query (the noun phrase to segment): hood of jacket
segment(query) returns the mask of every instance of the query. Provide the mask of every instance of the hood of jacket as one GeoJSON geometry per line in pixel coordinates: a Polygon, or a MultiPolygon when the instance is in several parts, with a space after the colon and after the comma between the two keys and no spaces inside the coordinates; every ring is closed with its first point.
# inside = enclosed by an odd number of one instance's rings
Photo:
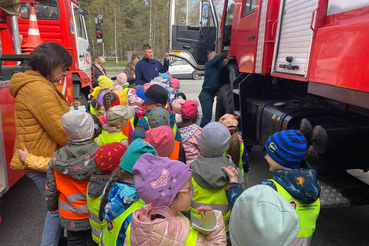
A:
{"type": "Polygon", "coordinates": [[[113,220],[130,207],[132,203],[140,198],[136,190],[134,185],[118,181],[114,183],[114,184],[109,193],[106,204],[102,213],[104,220],[113,220]]]}
{"type": "Polygon", "coordinates": [[[91,197],[98,197],[102,195],[105,187],[109,180],[111,176],[112,175],[106,175],[99,173],[101,174],[92,175],[90,178],[88,186],[88,196],[91,197]]]}
{"type": "Polygon", "coordinates": [[[181,134],[182,139],[182,143],[186,142],[189,138],[191,138],[192,135],[196,133],[195,132],[199,129],[201,130],[201,129],[198,125],[194,124],[187,126],[179,129],[180,134],[181,134]]]}
{"type": "Polygon", "coordinates": [[[25,86],[30,83],[35,82],[44,83],[49,86],[53,88],[57,91],[58,91],[55,85],[48,80],[38,72],[36,71],[29,70],[23,73],[17,73],[13,75],[10,81],[9,86],[9,91],[11,95],[15,98],[20,90],[25,86]]]}
{"type": "Polygon", "coordinates": [[[238,176],[240,185],[244,184],[244,179],[241,172],[231,160],[224,156],[213,158],[207,158],[201,155],[197,157],[197,159],[193,162],[192,167],[192,173],[193,177],[198,184],[202,187],[208,189],[220,189],[225,187],[229,183],[229,179],[225,172],[220,168],[231,166],[235,167],[239,173],[238,176]]]}
{"type": "Polygon", "coordinates": [[[185,245],[188,236],[190,231],[190,224],[188,219],[184,217],[180,216],[175,216],[171,214],[165,215],[161,214],[163,218],[149,219],[143,219],[144,216],[142,216],[144,210],[143,208],[137,210],[133,212],[131,224],[131,245],[139,245],[143,246],[156,245],[172,245],[174,246],[185,245]]]}
{"type": "Polygon", "coordinates": [[[74,142],[68,141],[66,146],[62,148],[55,152],[49,164],[49,166],[53,168],[57,171],[73,178],[80,180],[88,178],[98,170],[95,165],[93,156],[95,152],[99,147],[99,145],[91,140],[81,142],[74,142]]]}
{"type": "Polygon", "coordinates": [[[283,169],[281,170],[275,170],[271,172],[271,177],[287,191],[296,199],[305,203],[310,204],[315,202],[320,196],[321,191],[317,181],[317,176],[315,170],[300,169],[296,170],[289,170],[283,169]]]}

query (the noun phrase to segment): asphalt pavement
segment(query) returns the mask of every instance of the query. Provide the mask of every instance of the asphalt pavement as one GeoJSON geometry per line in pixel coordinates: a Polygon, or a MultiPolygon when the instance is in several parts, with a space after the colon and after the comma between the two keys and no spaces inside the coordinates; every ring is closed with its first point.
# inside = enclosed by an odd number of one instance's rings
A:
{"type": "MultiPolygon", "coordinates": [[[[0,226],[0,246],[31,245],[39,245],[41,238],[46,211],[45,203],[41,194],[34,183],[24,175],[1,199],[2,224],[0,226]]],[[[331,209],[322,209],[318,219],[315,233],[312,241],[311,246],[369,246],[369,206],[363,206],[359,207],[351,207],[331,209]]],[[[255,146],[250,153],[250,170],[248,174],[249,186],[255,185],[269,177],[268,165],[264,158],[264,154],[258,146],[255,146]]],[[[187,95],[187,99],[197,99],[201,86],[202,80],[181,80],[181,91],[187,95]]],[[[369,174],[356,171],[362,180],[369,181],[369,174]]]]}

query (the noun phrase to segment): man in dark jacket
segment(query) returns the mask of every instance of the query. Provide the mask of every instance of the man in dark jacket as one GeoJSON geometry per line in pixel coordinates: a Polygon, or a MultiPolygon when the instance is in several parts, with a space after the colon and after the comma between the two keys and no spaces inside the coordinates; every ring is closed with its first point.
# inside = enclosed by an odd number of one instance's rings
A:
{"type": "Polygon", "coordinates": [[[214,98],[218,91],[218,77],[219,69],[224,58],[226,59],[227,51],[223,52],[222,54],[218,55],[213,51],[208,52],[208,60],[205,64],[205,76],[204,81],[202,86],[202,90],[199,95],[199,99],[201,104],[202,110],[202,117],[200,127],[204,127],[206,125],[211,121],[212,117],[212,110],[214,98]]]}
{"type": "Polygon", "coordinates": [[[163,66],[159,61],[153,59],[153,53],[152,48],[149,44],[145,44],[142,48],[143,54],[143,58],[136,64],[135,73],[136,81],[136,85],[142,85],[146,83],[148,83],[155,78],[159,76],[159,73],[166,73],[169,67],[169,54],[165,52],[165,57],[163,66]]]}
{"type": "Polygon", "coordinates": [[[107,74],[105,68],[103,68],[106,62],[106,61],[103,56],[99,56],[96,60],[94,64],[92,65],[94,70],[94,79],[93,88],[99,86],[98,79],[101,75],[103,75],[107,76],[107,74]]]}

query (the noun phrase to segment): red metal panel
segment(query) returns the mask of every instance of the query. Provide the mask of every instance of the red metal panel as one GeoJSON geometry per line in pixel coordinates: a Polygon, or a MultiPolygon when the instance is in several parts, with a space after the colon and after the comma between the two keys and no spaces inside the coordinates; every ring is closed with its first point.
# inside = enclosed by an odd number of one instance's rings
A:
{"type": "Polygon", "coordinates": [[[317,32],[310,70],[310,81],[357,90],[369,92],[369,75],[368,71],[369,63],[369,48],[368,44],[369,36],[369,7],[362,8],[337,14],[327,18],[327,25],[320,28],[317,32]]]}
{"type": "Polygon", "coordinates": [[[233,16],[232,37],[230,52],[230,56],[237,56],[238,67],[240,72],[249,73],[253,73],[255,69],[255,61],[257,44],[258,32],[258,26],[260,11],[260,0],[256,0],[256,7],[254,11],[245,16],[244,16],[243,12],[244,4],[244,0],[235,1],[234,12],[233,16]],[[254,35],[254,38],[248,38],[252,35],[254,35]],[[238,35],[233,35],[236,33],[238,35]]]}
{"type": "Polygon", "coordinates": [[[15,128],[14,109],[15,99],[10,95],[8,87],[3,87],[5,88],[0,88],[0,103],[2,123],[4,139],[5,151],[7,167],[8,182],[9,188],[24,175],[24,172],[14,170],[10,168],[10,162],[12,158],[15,139],[15,128]]]}

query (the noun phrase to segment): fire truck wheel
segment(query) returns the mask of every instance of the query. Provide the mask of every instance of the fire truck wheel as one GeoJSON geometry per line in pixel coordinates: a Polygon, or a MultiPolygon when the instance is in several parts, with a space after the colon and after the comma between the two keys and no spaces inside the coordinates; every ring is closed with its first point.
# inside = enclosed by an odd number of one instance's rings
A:
{"type": "Polygon", "coordinates": [[[218,121],[222,115],[227,114],[227,113],[232,114],[234,113],[233,98],[232,92],[230,84],[223,85],[220,89],[217,99],[216,112],[215,117],[216,121],[218,121]]]}

